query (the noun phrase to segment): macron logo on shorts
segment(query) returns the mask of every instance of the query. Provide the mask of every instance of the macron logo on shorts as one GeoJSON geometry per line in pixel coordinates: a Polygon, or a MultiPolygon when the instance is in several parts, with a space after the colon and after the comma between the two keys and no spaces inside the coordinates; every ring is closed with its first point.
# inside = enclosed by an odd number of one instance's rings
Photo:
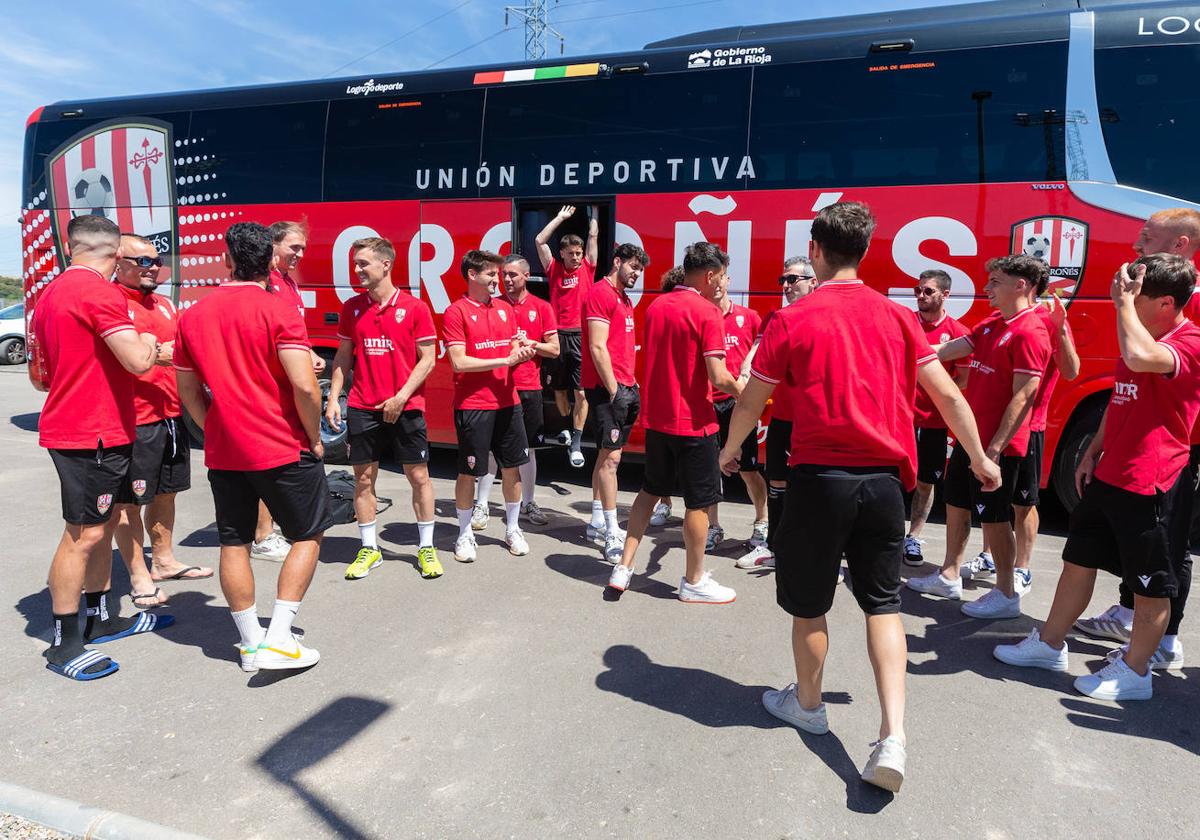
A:
{"type": "Polygon", "coordinates": [[[1151,576],[1140,576],[1139,574],[1138,579],[1141,583],[1143,587],[1148,587],[1151,580],[1151,576]]]}

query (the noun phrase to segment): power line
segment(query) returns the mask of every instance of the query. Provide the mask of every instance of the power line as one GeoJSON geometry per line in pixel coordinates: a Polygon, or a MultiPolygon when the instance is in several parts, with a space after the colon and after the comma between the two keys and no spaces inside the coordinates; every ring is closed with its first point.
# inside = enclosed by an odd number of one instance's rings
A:
{"type": "Polygon", "coordinates": [[[499,30],[440,59],[422,68],[427,70],[432,68],[473,48],[479,46],[487,41],[515,28],[516,27],[507,26],[499,30]]]}
{"type": "Polygon", "coordinates": [[[446,17],[469,4],[475,0],[464,0],[456,6],[426,21],[383,44],[325,74],[322,78],[327,78],[368,57],[415,33],[421,29],[446,17]]]}
{"type": "Polygon", "coordinates": [[[694,0],[696,1],[672,5],[658,6],[613,13],[560,20],[555,21],[560,24],[574,22],[588,21],[620,17],[657,11],[676,9],[726,2],[728,0],[694,0]]]}

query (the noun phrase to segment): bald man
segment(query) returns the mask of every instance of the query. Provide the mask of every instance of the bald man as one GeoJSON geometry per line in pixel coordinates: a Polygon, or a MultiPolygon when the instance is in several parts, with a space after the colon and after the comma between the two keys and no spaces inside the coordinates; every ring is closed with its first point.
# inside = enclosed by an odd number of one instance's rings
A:
{"type": "MultiPolygon", "coordinates": [[[[1139,257],[1158,253],[1177,254],[1195,262],[1195,256],[1200,247],[1200,212],[1189,208],[1171,208],[1154,213],[1143,225],[1132,247],[1139,257]]],[[[1157,670],[1179,670],[1184,665],[1183,646],[1177,635],[1183,618],[1192,576],[1192,558],[1190,552],[1182,552],[1175,573],[1178,580],[1178,593],[1171,599],[1169,620],[1160,646],[1150,658],[1150,668],[1157,670]]],[[[1121,642],[1124,647],[1128,645],[1132,631],[1134,595],[1123,582],[1120,586],[1120,601],[1095,617],[1079,619],[1074,625],[1075,629],[1091,637],[1121,642]]],[[[1191,449],[1186,492],[1179,502],[1191,507],[1189,543],[1194,546],[1200,544],[1200,524],[1197,520],[1200,507],[1194,504],[1195,487],[1200,467],[1200,424],[1191,433],[1191,449]]],[[[1195,290],[1184,309],[1185,316],[1194,323],[1200,324],[1200,298],[1195,290]]]]}

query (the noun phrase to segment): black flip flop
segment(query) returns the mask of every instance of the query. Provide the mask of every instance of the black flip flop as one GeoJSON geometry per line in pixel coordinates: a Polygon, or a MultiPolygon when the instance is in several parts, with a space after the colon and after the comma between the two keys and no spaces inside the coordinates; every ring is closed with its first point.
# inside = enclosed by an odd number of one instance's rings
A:
{"type": "Polygon", "coordinates": [[[177,580],[198,580],[211,578],[214,574],[211,572],[205,575],[187,575],[192,571],[198,571],[203,567],[195,566],[188,566],[171,575],[159,578],[158,582],[177,580]]]}
{"type": "Polygon", "coordinates": [[[154,591],[149,593],[130,593],[131,600],[135,608],[145,611],[146,610],[157,609],[166,606],[168,602],[158,602],[147,605],[143,605],[139,603],[138,599],[156,598],[162,594],[162,589],[156,586],[154,591]]]}

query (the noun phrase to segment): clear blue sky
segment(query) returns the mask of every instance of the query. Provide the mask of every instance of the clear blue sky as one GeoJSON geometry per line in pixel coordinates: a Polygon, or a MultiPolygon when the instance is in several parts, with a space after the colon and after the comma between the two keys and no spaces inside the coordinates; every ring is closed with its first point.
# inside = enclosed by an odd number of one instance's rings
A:
{"type": "MultiPolygon", "coordinates": [[[[231,0],[118,0],[95,4],[74,0],[59,0],[31,7],[8,5],[0,14],[5,35],[0,50],[0,206],[7,209],[6,222],[0,226],[0,275],[19,276],[21,269],[17,215],[20,206],[21,154],[25,119],[38,106],[61,100],[311,79],[326,76],[364,76],[422,69],[506,62],[523,59],[523,31],[515,20],[504,33],[504,0],[430,0],[399,3],[376,0],[292,0],[287,4],[231,0]],[[387,43],[418,27],[412,35],[387,43]]],[[[551,23],[566,35],[565,54],[571,56],[637,48],[650,41],[702,29],[922,6],[948,5],[950,0],[762,0],[754,4],[739,0],[564,0],[551,11],[551,23]]],[[[549,54],[558,56],[558,44],[553,43],[549,54]]]]}

